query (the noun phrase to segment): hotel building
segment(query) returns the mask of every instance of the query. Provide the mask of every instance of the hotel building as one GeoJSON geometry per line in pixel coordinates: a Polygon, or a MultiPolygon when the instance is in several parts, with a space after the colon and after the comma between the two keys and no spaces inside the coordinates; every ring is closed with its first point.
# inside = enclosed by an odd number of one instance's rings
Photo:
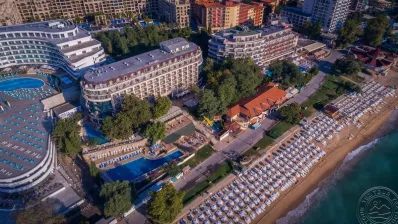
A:
{"type": "Polygon", "coordinates": [[[212,35],[212,37],[209,41],[209,57],[210,57],[218,61],[222,61],[227,58],[240,58],[251,57],[258,66],[265,67],[275,60],[279,60],[290,56],[295,52],[298,40],[298,35],[288,26],[274,25],[256,30],[251,30],[244,26],[220,31],[212,35]]]}
{"type": "MultiPolygon", "coordinates": [[[[16,9],[14,13],[22,18],[22,22],[26,22],[32,19],[48,20],[52,18],[68,18],[73,19],[79,17],[83,17],[89,14],[98,13],[102,13],[106,15],[114,15],[122,13],[132,12],[138,16],[142,16],[158,10],[158,0],[116,0],[118,1],[110,0],[59,0],[15,0],[13,4],[15,5],[16,9]]],[[[2,11],[4,6],[0,4],[0,11],[2,11]]]]}
{"type": "Polygon", "coordinates": [[[189,0],[159,0],[159,13],[162,19],[167,22],[171,23],[175,23],[179,28],[189,27],[191,11],[190,8],[190,4],[189,0]]]}
{"type": "Polygon", "coordinates": [[[302,26],[309,18],[312,23],[321,23],[323,27],[323,31],[329,33],[334,32],[340,28],[344,23],[349,13],[350,8],[351,4],[351,0],[338,0],[334,1],[314,0],[305,0],[302,8],[289,7],[282,10],[282,15],[287,16],[292,24],[296,26],[302,26]]]}
{"type": "Polygon", "coordinates": [[[203,60],[201,49],[193,43],[188,42],[182,38],[176,38],[159,43],[161,48],[138,55],[104,66],[90,69],[84,76],[81,82],[82,91],[89,113],[91,121],[98,124],[107,116],[112,116],[121,106],[123,94],[133,94],[142,99],[158,96],[163,96],[180,92],[188,89],[190,85],[198,83],[198,74],[203,60]]]}
{"type": "Polygon", "coordinates": [[[215,32],[232,27],[243,24],[247,24],[257,26],[261,26],[263,21],[263,17],[264,7],[262,3],[258,3],[254,2],[250,4],[236,3],[231,1],[227,1],[224,3],[219,3],[212,0],[197,0],[193,5],[193,13],[201,25],[212,32],[215,32]]]}
{"type": "Polygon", "coordinates": [[[97,63],[104,61],[105,55],[100,42],[92,38],[90,34],[70,22],[62,20],[55,20],[43,22],[31,23],[19,25],[0,27],[0,68],[5,68],[10,66],[27,65],[40,65],[47,64],[57,68],[63,69],[75,78],[82,76],[85,71],[91,66],[97,63]]]}

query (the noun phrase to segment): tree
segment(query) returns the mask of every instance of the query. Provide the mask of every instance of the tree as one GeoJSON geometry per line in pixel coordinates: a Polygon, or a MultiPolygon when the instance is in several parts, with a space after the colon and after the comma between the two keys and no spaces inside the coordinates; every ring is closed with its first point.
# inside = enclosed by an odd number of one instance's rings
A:
{"type": "Polygon", "coordinates": [[[312,39],[319,39],[321,35],[322,31],[322,25],[321,23],[317,23],[313,24],[309,21],[305,21],[307,22],[301,27],[300,27],[298,31],[303,34],[307,36],[312,39]]]}
{"type": "Polygon", "coordinates": [[[176,162],[172,162],[168,163],[165,167],[165,171],[169,176],[173,177],[175,176],[181,172],[181,168],[178,166],[176,162]]]}
{"type": "Polygon", "coordinates": [[[105,200],[104,209],[104,213],[106,217],[112,216],[117,217],[121,216],[126,212],[132,207],[132,200],[131,189],[128,181],[117,181],[103,184],[101,188],[100,195],[105,200]]]}
{"type": "Polygon", "coordinates": [[[130,119],[132,123],[132,128],[134,129],[147,122],[151,119],[152,115],[148,101],[139,99],[139,98],[133,95],[126,95],[123,101],[122,108],[121,112],[125,113],[130,119]]]}
{"type": "Polygon", "coordinates": [[[296,103],[293,103],[283,107],[279,110],[279,113],[283,121],[294,124],[298,124],[300,122],[301,118],[300,109],[301,111],[300,105],[296,103]]]}
{"type": "Polygon", "coordinates": [[[282,85],[286,87],[291,86],[302,85],[306,84],[303,73],[299,70],[298,66],[291,62],[287,61],[277,61],[270,64],[270,70],[272,73],[272,79],[276,80],[280,80],[282,85]]]}
{"type": "Polygon", "coordinates": [[[199,96],[200,90],[200,89],[196,84],[192,84],[190,87],[190,91],[195,97],[199,96]]]}
{"type": "Polygon", "coordinates": [[[74,155],[78,153],[81,149],[81,147],[80,126],[78,124],[78,120],[79,122],[82,118],[82,114],[79,113],[70,118],[68,118],[58,121],[55,127],[52,135],[55,140],[57,144],[57,148],[61,150],[62,152],[67,154],[70,155],[74,155]]]}
{"type": "Polygon", "coordinates": [[[100,144],[101,140],[98,138],[89,138],[87,142],[87,146],[92,147],[93,147],[100,144]]]}
{"type": "Polygon", "coordinates": [[[164,122],[154,122],[156,123],[152,123],[146,126],[146,128],[144,132],[144,136],[151,140],[152,143],[155,143],[156,141],[164,138],[166,134],[166,127],[164,122]]]}
{"type": "Polygon", "coordinates": [[[337,73],[338,73],[349,76],[354,75],[361,71],[361,63],[356,59],[352,57],[346,57],[344,58],[340,58],[336,60],[333,66],[333,70],[337,73]]]}
{"type": "Polygon", "coordinates": [[[122,107],[120,111],[116,115],[114,118],[110,117],[106,117],[102,122],[102,126],[101,129],[108,139],[126,139],[132,136],[134,130],[146,123],[151,119],[152,115],[148,101],[139,99],[139,98],[133,95],[126,95],[123,100],[122,107]]]}
{"type": "Polygon", "coordinates": [[[281,61],[276,61],[272,62],[269,66],[269,69],[272,73],[272,78],[274,79],[278,79],[282,78],[283,66],[283,62],[281,61]]]}
{"type": "Polygon", "coordinates": [[[116,139],[117,137],[116,131],[117,131],[114,124],[113,119],[111,116],[107,116],[102,122],[101,129],[103,133],[108,137],[106,138],[112,139],[116,139]]]}
{"type": "Polygon", "coordinates": [[[262,78],[262,71],[260,67],[255,64],[252,58],[246,58],[244,59],[231,59],[226,62],[231,74],[233,74],[235,78],[236,82],[236,88],[237,98],[241,98],[249,96],[255,94],[257,88],[261,82],[262,78]]]}
{"type": "Polygon", "coordinates": [[[389,23],[387,18],[386,15],[379,15],[375,18],[370,20],[368,20],[366,28],[363,37],[365,43],[371,46],[375,47],[381,45],[383,41],[382,38],[386,30],[389,26],[389,23]]]}
{"type": "Polygon", "coordinates": [[[361,17],[359,16],[354,16],[354,17],[347,19],[343,26],[338,32],[338,37],[336,42],[338,47],[344,48],[351,44],[355,42],[360,35],[361,34],[361,30],[359,27],[361,23],[361,17]]]}
{"type": "Polygon", "coordinates": [[[153,116],[154,118],[158,118],[168,113],[168,112],[172,106],[172,103],[170,99],[166,96],[164,97],[158,97],[160,98],[156,99],[155,104],[153,108],[153,116]]]}
{"type": "Polygon", "coordinates": [[[94,162],[91,161],[89,165],[89,169],[90,173],[91,176],[96,178],[99,177],[100,173],[100,171],[94,162]]]}
{"type": "Polygon", "coordinates": [[[155,223],[167,224],[173,222],[174,220],[181,211],[183,207],[183,200],[185,193],[183,192],[179,192],[174,188],[172,184],[168,183],[163,186],[161,190],[157,192],[151,192],[151,198],[148,204],[147,208],[147,212],[149,219],[155,223]]]}
{"type": "Polygon", "coordinates": [[[45,201],[40,203],[32,207],[28,208],[24,210],[17,210],[12,214],[12,218],[13,218],[16,224],[24,224],[28,223],[43,224],[62,224],[66,223],[66,220],[64,216],[58,214],[54,214],[52,211],[54,204],[47,200],[45,201]]]}
{"type": "Polygon", "coordinates": [[[210,117],[212,118],[217,112],[219,103],[217,99],[214,95],[214,93],[213,91],[209,89],[205,89],[201,95],[199,101],[199,105],[198,110],[199,114],[205,114],[210,117]]]}

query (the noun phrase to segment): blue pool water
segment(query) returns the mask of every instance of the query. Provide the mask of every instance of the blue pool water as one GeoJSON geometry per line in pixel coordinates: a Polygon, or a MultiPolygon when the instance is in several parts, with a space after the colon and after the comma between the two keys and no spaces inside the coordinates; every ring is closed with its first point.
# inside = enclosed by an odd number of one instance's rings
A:
{"type": "Polygon", "coordinates": [[[87,134],[88,138],[96,138],[100,139],[100,144],[103,144],[109,142],[109,140],[105,138],[103,134],[97,130],[90,126],[84,126],[85,130],[87,134]]]}
{"type": "Polygon", "coordinates": [[[272,72],[269,70],[265,70],[264,73],[265,75],[271,77],[272,76],[272,72]]]}
{"type": "Polygon", "coordinates": [[[9,91],[17,90],[23,88],[38,88],[44,85],[44,83],[42,80],[30,78],[16,78],[14,79],[7,80],[3,81],[0,81],[0,92],[9,91]]]}
{"type": "Polygon", "coordinates": [[[154,160],[151,160],[143,157],[139,159],[130,162],[116,167],[107,171],[106,172],[109,177],[114,181],[119,180],[124,180],[131,181],[138,177],[151,171],[173,160],[177,159],[183,155],[183,153],[179,151],[176,151],[162,158],[154,160]]]}

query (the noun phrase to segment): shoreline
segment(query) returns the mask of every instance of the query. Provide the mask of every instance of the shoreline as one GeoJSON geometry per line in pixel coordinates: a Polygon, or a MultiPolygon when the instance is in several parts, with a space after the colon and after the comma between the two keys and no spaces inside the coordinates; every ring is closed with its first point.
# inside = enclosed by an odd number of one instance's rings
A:
{"type": "MultiPolygon", "coordinates": [[[[385,110],[378,114],[377,117],[367,122],[367,124],[362,127],[352,140],[338,142],[339,145],[335,147],[331,153],[318,164],[313,169],[309,175],[303,180],[298,183],[294,188],[283,194],[282,198],[263,216],[255,220],[254,223],[263,224],[274,223],[278,220],[287,216],[289,212],[295,209],[305,201],[308,195],[316,190],[321,188],[343,163],[348,154],[360,147],[368,144],[378,138],[385,136],[395,130],[398,126],[398,110],[394,108],[397,104],[397,100],[394,101],[387,104],[385,110]],[[393,118],[393,122],[389,123],[393,118]]],[[[366,155],[360,155],[361,158],[366,155]]]]}

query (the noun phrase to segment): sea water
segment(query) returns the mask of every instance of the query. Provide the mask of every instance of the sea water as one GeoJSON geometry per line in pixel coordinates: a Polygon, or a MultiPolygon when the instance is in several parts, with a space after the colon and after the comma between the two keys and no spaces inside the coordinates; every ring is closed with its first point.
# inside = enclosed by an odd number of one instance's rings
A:
{"type": "Polygon", "coordinates": [[[285,217],[278,220],[277,224],[297,223],[310,224],[317,224],[321,223],[328,224],[352,224],[359,223],[356,215],[358,200],[365,191],[373,187],[382,186],[389,188],[398,194],[398,131],[381,138],[373,141],[367,145],[361,147],[348,154],[340,168],[335,172],[333,176],[325,180],[321,187],[315,190],[307,196],[305,201],[298,207],[292,211],[285,217]]]}

